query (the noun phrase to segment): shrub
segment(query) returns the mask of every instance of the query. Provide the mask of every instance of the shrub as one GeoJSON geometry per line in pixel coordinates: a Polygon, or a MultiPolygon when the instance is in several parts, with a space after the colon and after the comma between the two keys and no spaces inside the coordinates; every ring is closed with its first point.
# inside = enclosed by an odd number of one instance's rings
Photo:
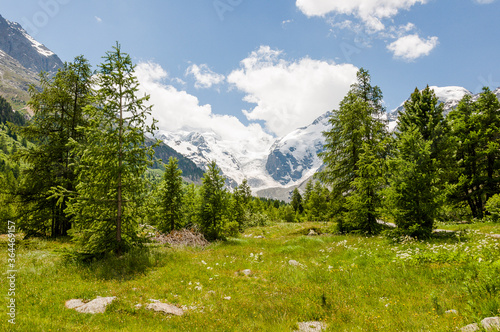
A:
{"type": "Polygon", "coordinates": [[[486,210],[491,216],[492,221],[497,222],[500,220],[500,194],[496,194],[489,199],[486,204],[486,210]]]}

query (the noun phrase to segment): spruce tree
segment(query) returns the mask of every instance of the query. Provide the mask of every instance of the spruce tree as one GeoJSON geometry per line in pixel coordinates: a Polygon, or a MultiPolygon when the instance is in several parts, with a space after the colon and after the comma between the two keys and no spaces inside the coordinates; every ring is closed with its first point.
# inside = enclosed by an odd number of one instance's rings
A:
{"type": "Polygon", "coordinates": [[[144,175],[152,155],[152,149],[146,147],[146,133],[151,132],[154,128],[146,123],[148,117],[151,113],[151,107],[145,105],[150,96],[137,97],[139,84],[134,74],[134,66],[129,55],[122,52],[118,42],[113,51],[107,52],[97,76],[97,91],[91,105],[85,108],[85,114],[89,122],[82,130],[87,142],[76,147],[80,157],[78,172],[77,196],[73,198],[68,210],[74,217],[76,229],[74,234],[79,241],[83,253],[91,255],[114,252],[118,255],[139,243],[137,232],[137,224],[140,217],[139,212],[144,199],[145,183],[144,175]]]}
{"type": "Polygon", "coordinates": [[[183,189],[182,172],[178,167],[178,160],[170,156],[168,164],[165,167],[165,172],[163,177],[163,181],[161,185],[161,196],[163,215],[163,219],[160,225],[160,231],[167,232],[177,229],[181,227],[182,219],[183,189]]]}

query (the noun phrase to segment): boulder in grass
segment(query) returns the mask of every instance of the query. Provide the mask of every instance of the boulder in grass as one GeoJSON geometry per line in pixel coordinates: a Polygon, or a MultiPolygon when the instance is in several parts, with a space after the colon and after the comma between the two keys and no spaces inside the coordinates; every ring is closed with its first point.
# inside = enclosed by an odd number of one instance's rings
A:
{"type": "Polygon", "coordinates": [[[488,331],[500,331],[500,317],[490,317],[482,320],[481,323],[485,330],[488,331]]]}
{"type": "Polygon", "coordinates": [[[295,332],[320,332],[324,330],[326,330],[326,324],[322,322],[312,321],[310,322],[302,322],[298,323],[299,329],[299,330],[295,332]]]}
{"type": "Polygon", "coordinates": [[[481,330],[478,325],[479,324],[473,323],[475,324],[470,324],[466,326],[462,327],[460,331],[465,332],[472,332],[479,331],[481,330]]]}
{"type": "Polygon", "coordinates": [[[70,309],[74,309],[78,312],[83,313],[97,314],[98,313],[105,313],[106,307],[116,299],[116,297],[98,297],[97,298],[85,304],[81,299],[74,299],[66,301],[65,306],[70,309]]]}
{"type": "Polygon", "coordinates": [[[162,312],[169,315],[181,316],[185,313],[184,312],[183,310],[175,306],[170,304],[164,303],[158,301],[158,302],[151,303],[146,306],[147,309],[156,311],[158,312],[162,312]]]}

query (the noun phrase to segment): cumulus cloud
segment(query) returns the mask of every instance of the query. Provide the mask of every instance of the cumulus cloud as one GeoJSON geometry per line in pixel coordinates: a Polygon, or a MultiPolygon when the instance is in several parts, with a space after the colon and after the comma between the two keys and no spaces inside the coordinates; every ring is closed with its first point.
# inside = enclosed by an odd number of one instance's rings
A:
{"type": "Polygon", "coordinates": [[[439,44],[438,37],[430,37],[425,40],[421,38],[416,34],[412,34],[400,38],[388,45],[387,48],[393,53],[394,57],[402,59],[408,61],[412,61],[420,57],[429,55],[432,50],[439,44]]]}
{"type": "Polygon", "coordinates": [[[237,142],[242,142],[246,148],[257,150],[262,147],[258,146],[264,142],[270,142],[271,136],[265,132],[259,124],[253,124],[246,126],[239,121],[236,117],[228,115],[218,115],[213,113],[211,105],[201,105],[197,97],[187,93],[188,92],[178,90],[174,87],[165,83],[168,78],[168,74],[160,65],[150,62],[142,62],[137,65],[135,73],[140,83],[140,94],[150,94],[150,101],[153,106],[153,116],[158,122],[158,127],[164,131],[174,132],[182,130],[202,132],[214,132],[222,140],[237,142]]]}
{"type": "Polygon", "coordinates": [[[213,86],[221,83],[225,80],[225,76],[214,72],[205,64],[198,65],[192,64],[186,71],[186,75],[193,75],[196,81],[195,86],[197,88],[209,88],[213,86]]]}
{"type": "Polygon", "coordinates": [[[380,31],[386,29],[381,20],[391,18],[398,14],[401,10],[407,10],[416,4],[425,4],[428,0],[334,0],[297,0],[296,5],[304,14],[310,17],[315,16],[324,16],[330,13],[335,14],[353,15],[360,18],[372,31],[380,31]]]}
{"type": "Polygon", "coordinates": [[[355,80],[358,68],[349,64],[337,64],[330,62],[311,59],[307,57],[296,61],[285,60],[281,51],[272,49],[268,46],[261,46],[258,50],[253,52],[245,59],[241,61],[241,67],[228,75],[227,81],[246,94],[244,100],[258,106],[244,112],[249,120],[264,120],[268,130],[279,136],[284,135],[299,127],[307,125],[319,116],[337,107],[355,80]]]}

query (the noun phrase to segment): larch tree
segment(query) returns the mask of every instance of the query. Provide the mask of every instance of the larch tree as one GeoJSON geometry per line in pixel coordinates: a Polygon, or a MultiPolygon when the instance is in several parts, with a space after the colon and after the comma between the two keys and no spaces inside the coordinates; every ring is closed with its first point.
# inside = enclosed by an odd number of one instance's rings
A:
{"type": "Polygon", "coordinates": [[[74,63],[66,63],[52,78],[43,72],[40,77],[41,90],[33,86],[30,89],[31,98],[28,104],[35,114],[27,126],[19,128],[21,135],[35,144],[26,146],[19,151],[19,156],[26,165],[23,170],[22,178],[17,194],[21,207],[21,218],[20,227],[28,234],[49,234],[53,237],[65,236],[71,227],[71,219],[64,211],[68,203],[68,195],[54,196],[54,191],[70,192],[75,190],[76,183],[75,166],[78,162],[77,157],[71,147],[71,142],[84,143],[85,135],[78,131],[77,127],[87,125],[82,111],[89,103],[91,95],[91,70],[88,62],[83,56],[75,57],[74,63]]]}
{"type": "Polygon", "coordinates": [[[81,245],[83,254],[96,255],[111,252],[120,255],[138,243],[137,226],[139,218],[139,206],[144,202],[145,181],[144,176],[152,156],[152,147],[146,147],[146,134],[153,132],[154,124],[148,125],[148,118],[151,113],[151,106],[145,106],[150,96],[138,97],[139,83],[134,74],[134,66],[129,55],[122,52],[118,42],[113,51],[107,52],[96,79],[97,89],[91,105],[85,108],[85,115],[90,123],[81,129],[86,138],[86,142],[76,146],[79,156],[77,195],[71,201],[67,211],[74,216],[76,228],[75,235],[81,245]]]}

